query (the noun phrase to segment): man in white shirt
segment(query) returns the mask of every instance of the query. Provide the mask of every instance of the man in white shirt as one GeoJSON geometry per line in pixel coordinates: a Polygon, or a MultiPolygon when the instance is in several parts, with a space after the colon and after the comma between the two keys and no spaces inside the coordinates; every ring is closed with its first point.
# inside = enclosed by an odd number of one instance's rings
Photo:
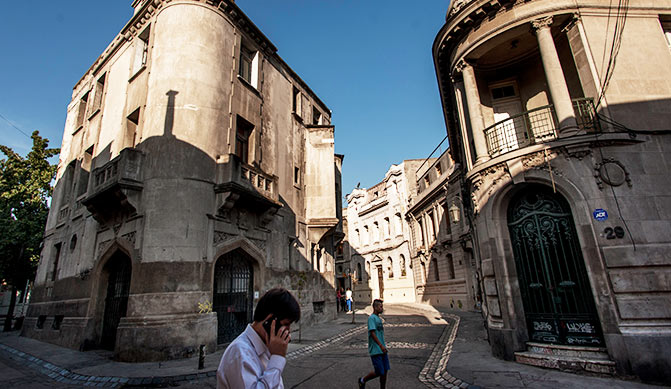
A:
{"type": "Polygon", "coordinates": [[[300,306],[292,294],[284,288],[274,288],[265,293],[258,302],[254,313],[253,322],[226,348],[217,371],[217,389],[225,389],[260,388],[267,389],[283,388],[282,374],[286,361],[285,357],[290,339],[290,327],[293,322],[297,322],[300,318],[300,306]]]}
{"type": "Polygon", "coordinates": [[[348,312],[352,312],[353,299],[352,298],[352,292],[350,288],[347,288],[346,293],[346,301],[348,312]]]}

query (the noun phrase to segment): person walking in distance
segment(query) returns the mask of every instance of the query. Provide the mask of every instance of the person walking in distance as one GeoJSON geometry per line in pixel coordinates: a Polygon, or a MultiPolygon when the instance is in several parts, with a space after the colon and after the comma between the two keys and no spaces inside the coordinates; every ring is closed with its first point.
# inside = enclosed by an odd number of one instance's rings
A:
{"type": "Polygon", "coordinates": [[[386,389],[387,373],[390,369],[388,354],[384,338],[384,333],[383,322],[379,315],[383,312],[383,301],[379,299],[373,300],[373,312],[368,319],[368,350],[370,355],[374,370],[370,372],[365,376],[358,378],[358,384],[359,388],[364,388],[366,382],[378,377],[380,378],[380,389],[386,389]]]}
{"type": "Polygon", "coordinates": [[[286,356],[288,345],[291,339],[290,334],[290,327],[292,323],[299,321],[301,316],[300,307],[294,296],[284,288],[275,288],[266,292],[260,299],[254,312],[253,321],[225,350],[216,373],[218,389],[261,388],[267,389],[284,388],[282,377],[282,373],[286,363],[286,356]]]}
{"type": "Polygon", "coordinates": [[[337,308],[337,312],[340,312],[342,307],[342,301],[343,297],[341,291],[343,289],[339,288],[338,287],[336,294],[336,300],[337,308]]]}
{"type": "Polygon", "coordinates": [[[352,302],[353,304],[352,296],[352,292],[350,288],[348,287],[346,291],[346,295],[347,313],[352,312],[352,302]]]}

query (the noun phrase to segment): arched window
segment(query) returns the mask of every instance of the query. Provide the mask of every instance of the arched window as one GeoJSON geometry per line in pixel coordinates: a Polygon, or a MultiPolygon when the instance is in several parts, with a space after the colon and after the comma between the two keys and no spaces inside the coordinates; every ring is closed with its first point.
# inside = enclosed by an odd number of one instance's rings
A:
{"type": "Polygon", "coordinates": [[[373,235],[374,233],[374,238],[373,238],[375,242],[379,242],[380,240],[380,231],[378,222],[374,222],[374,228],[373,235]]]}
{"type": "Polygon", "coordinates": [[[406,262],[405,258],[401,253],[400,258],[399,264],[400,268],[400,273],[401,277],[405,277],[406,275],[406,262]]]}
{"type": "Polygon", "coordinates": [[[391,257],[389,257],[388,260],[388,278],[392,278],[394,277],[393,270],[393,261],[391,257]]]}
{"type": "Polygon", "coordinates": [[[365,226],[364,227],[362,242],[362,245],[367,245],[369,242],[369,229],[367,225],[365,226]]]}
{"type": "Polygon", "coordinates": [[[358,281],[362,281],[363,280],[362,273],[362,267],[361,263],[357,263],[357,279],[358,281]]]}
{"type": "Polygon", "coordinates": [[[390,221],[388,217],[385,217],[384,220],[384,236],[385,238],[389,238],[391,236],[391,232],[390,221]]]}

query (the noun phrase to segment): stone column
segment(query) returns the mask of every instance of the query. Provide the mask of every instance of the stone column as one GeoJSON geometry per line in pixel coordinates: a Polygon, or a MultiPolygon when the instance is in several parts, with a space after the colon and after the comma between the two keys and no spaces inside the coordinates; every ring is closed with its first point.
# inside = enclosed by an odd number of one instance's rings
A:
{"type": "Polygon", "coordinates": [[[576,133],[578,129],[572,103],[551,32],[552,17],[546,17],[532,21],[532,26],[536,33],[544,69],[554,107],[559,123],[559,136],[562,137],[572,135],[576,133]]]}
{"type": "Polygon", "coordinates": [[[461,134],[465,159],[466,171],[471,170],[473,164],[470,139],[466,125],[465,115],[465,111],[463,103],[464,89],[464,85],[462,80],[452,79],[453,91],[455,95],[458,114],[459,129],[461,134]]]}
{"type": "Polygon", "coordinates": [[[484,132],[484,123],[481,106],[481,102],[475,76],[473,67],[464,60],[461,60],[457,65],[456,70],[462,73],[471,128],[476,154],[476,159],[475,166],[484,162],[490,159],[487,148],[486,140],[484,132]]]}

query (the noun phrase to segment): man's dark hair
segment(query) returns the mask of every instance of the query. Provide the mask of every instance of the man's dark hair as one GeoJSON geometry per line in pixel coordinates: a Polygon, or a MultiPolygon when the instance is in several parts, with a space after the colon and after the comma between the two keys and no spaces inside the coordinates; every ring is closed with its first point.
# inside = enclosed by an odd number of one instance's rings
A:
{"type": "Polygon", "coordinates": [[[298,322],[301,316],[300,307],[294,296],[287,290],[283,288],[273,288],[268,291],[262,296],[258,302],[254,313],[253,320],[259,322],[265,320],[268,315],[272,314],[280,321],[285,319],[289,319],[293,322],[298,322]]]}
{"type": "Polygon", "coordinates": [[[383,300],[379,299],[375,299],[372,304],[373,307],[378,306],[381,304],[383,304],[383,300]]]}

